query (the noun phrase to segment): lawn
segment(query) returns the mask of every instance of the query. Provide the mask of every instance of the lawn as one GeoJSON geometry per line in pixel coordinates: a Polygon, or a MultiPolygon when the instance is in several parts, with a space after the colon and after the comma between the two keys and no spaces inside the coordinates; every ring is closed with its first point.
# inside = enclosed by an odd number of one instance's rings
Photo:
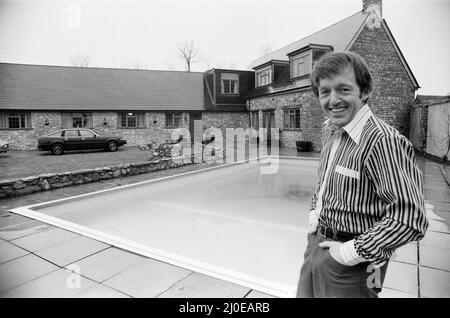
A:
{"type": "Polygon", "coordinates": [[[11,151],[0,154],[0,180],[20,178],[48,173],[59,173],[76,170],[84,169],[97,168],[122,164],[137,163],[148,161],[151,153],[148,151],[143,151],[136,147],[121,147],[116,152],[96,151],[90,151],[66,152],[62,155],[58,156],[53,155],[49,152],[43,151],[11,151]]]}

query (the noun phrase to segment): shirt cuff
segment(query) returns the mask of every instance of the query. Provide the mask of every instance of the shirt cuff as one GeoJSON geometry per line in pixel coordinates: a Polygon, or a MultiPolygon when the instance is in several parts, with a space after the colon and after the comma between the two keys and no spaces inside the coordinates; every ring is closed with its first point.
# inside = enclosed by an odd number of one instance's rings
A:
{"type": "Polygon", "coordinates": [[[351,240],[344,243],[340,246],[340,252],[343,262],[344,260],[344,265],[351,266],[353,266],[359,263],[366,261],[366,259],[360,256],[357,252],[355,247],[354,246],[354,240],[351,240]]]}
{"type": "Polygon", "coordinates": [[[319,219],[317,215],[315,210],[311,210],[309,214],[309,225],[315,224],[313,225],[318,225],[319,221],[319,219]]]}

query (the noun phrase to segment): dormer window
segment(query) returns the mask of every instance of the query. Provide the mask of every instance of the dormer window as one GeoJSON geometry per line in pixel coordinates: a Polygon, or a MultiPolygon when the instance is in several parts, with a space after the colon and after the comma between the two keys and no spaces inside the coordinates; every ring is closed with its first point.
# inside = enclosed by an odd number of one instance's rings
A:
{"type": "Polygon", "coordinates": [[[311,56],[310,52],[305,52],[298,55],[291,57],[291,78],[297,78],[305,76],[310,74],[311,72],[311,56]]]}
{"type": "Polygon", "coordinates": [[[290,76],[291,80],[296,80],[298,79],[302,81],[307,80],[312,71],[315,62],[324,54],[333,50],[331,46],[326,45],[312,44],[308,45],[287,54],[289,58],[290,64],[290,76]]]}
{"type": "Polygon", "coordinates": [[[222,88],[221,93],[227,95],[235,95],[239,94],[239,75],[237,74],[227,73],[223,73],[221,74],[222,84],[222,88]]]}
{"type": "Polygon", "coordinates": [[[273,76],[272,67],[271,65],[268,66],[262,69],[256,71],[255,75],[256,77],[256,86],[258,87],[267,85],[272,83],[273,76]]]}

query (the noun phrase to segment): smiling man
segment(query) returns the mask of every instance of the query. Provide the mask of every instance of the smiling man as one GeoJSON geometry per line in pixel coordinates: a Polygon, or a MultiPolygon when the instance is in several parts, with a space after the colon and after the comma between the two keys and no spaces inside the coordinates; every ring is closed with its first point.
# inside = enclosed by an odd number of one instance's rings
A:
{"type": "Polygon", "coordinates": [[[316,64],[311,77],[312,89],[318,98],[322,111],[328,119],[323,125],[322,138],[322,150],[319,168],[319,182],[312,199],[308,240],[297,290],[297,297],[377,297],[383,283],[389,259],[397,248],[409,242],[422,239],[428,226],[425,214],[421,173],[417,166],[411,143],[396,130],[374,115],[367,103],[372,90],[372,79],[366,63],[361,56],[351,52],[335,52],[324,55],[316,64]]]}

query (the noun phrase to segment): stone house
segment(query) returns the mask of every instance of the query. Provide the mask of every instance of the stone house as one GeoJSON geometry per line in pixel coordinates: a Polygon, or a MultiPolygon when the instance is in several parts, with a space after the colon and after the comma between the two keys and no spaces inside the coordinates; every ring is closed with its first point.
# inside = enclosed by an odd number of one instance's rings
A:
{"type": "Polygon", "coordinates": [[[310,76],[313,65],[322,54],[331,51],[353,51],[364,57],[374,78],[374,89],[368,103],[375,113],[402,133],[408,137],[410,109],[414,101],[415,93],[419,86],[392,34],[386,22],[382,17],[382,0],[363,0],[363,10],[351,16],[315,33],[257,59],[250,65],[255,71],[255,88],[249,93],[248,102],[252,127],[279,128],[281,146],[295,147],[295,140],[312,141],[314,150],[319,151],[321,147],[321,125],[324,120],[319,104],[310,87],[310,76]]]}
{"type": "Polygon", "coordinates": [[[162,143],[170,140],[174,128],[187,128],[194,137],[194,120],[202,119],[203,130],[209,127],[226,128],[239,127],[248,128],[249,120],[245,97],[253,86],[254,73],[249,71],[225,70],[214,69],[205,73],[189,72],[72,67],[31,65],[0,63],[0,139],[9,141],[12,150],[37,149],[37,137],[63,128],[80,127],[92,128],[101,134],[119,135],[127,139],[127,145],[146,145],[150,143],[162,143]]]}

